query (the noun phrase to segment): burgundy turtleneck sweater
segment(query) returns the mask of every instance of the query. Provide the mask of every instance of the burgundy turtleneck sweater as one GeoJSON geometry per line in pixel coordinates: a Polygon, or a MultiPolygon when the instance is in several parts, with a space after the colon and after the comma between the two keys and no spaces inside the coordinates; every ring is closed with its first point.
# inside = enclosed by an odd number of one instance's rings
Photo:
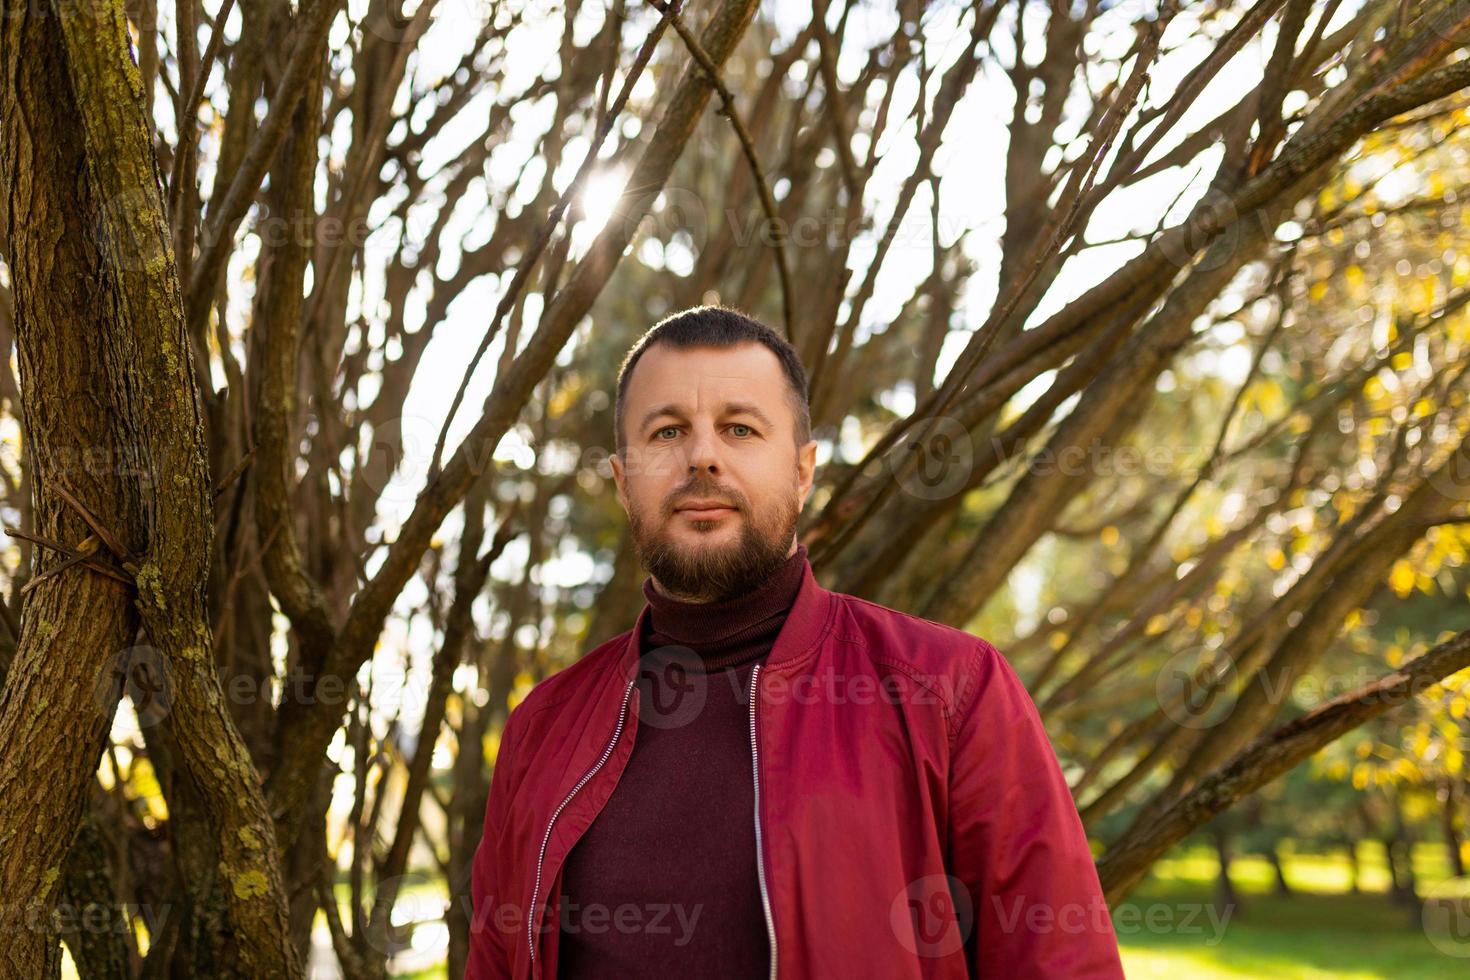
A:
{"type": "Polygon", "coordinates": [[[558,909],[557,976],[563,980],[637,978],[661,975],[747,980],[769,974],[769,944],[759,886],[754,828],[754,791],[749,738],[749,684],[753,667],[768,655],[803,580],[808,554],[801,544],[761,586],[741,596],[715,603],[689,603],[665,596],[646,577],[642,588],[650,609],[646,629],[640,637],[639,713],[633,751],[610,799],[566,859],[558,909]]]}

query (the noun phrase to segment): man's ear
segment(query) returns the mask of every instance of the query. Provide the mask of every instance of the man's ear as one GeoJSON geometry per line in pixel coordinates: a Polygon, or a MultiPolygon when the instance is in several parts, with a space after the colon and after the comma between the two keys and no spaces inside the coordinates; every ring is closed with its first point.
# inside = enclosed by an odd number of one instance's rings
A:
{"type": "Polygon", "coordinates": [[[814,486],[814,477],[817,443],[814,439],[798,449],[798,471],[800,500],[803,508],[814,486]]]}
{"type": "Polygon", "coordinates": [[[628,510],[628,500],[626,486],[626,475],[622,458],[619,454],[613,453],[609,458],[613,473],[617,494],[620,504],[627,513],[628,510]]]}

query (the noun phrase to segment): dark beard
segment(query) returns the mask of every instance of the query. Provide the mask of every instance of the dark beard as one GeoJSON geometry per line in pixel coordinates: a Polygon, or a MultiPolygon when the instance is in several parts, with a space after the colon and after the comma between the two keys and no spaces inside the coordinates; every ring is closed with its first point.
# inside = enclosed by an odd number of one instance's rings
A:
{"type": "Polygon", "coordinates": [[[741,522],[738,541],[730,548],[698,547],[687,549],[673,542],[666,533],[650,530],[635,510],[630,513],[630,527],[635,551],[642,565],[670,595],[687,601],[719,602],[747,593],[763,583],[789,556],[799,511],[788,504],[773,520],[764,526],[757,525],[743,499],[737,502],[737,517],[741,522]]]}

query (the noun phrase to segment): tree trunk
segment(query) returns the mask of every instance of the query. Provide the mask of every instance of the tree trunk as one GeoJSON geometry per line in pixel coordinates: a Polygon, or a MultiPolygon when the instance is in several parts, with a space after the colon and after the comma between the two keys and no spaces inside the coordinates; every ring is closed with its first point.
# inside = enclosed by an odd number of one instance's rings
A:
{"type": "Polygon", "coordinates": [[[142,90],[120,4],[95,2],[15,8],[0,26],[0,179],[8,189],[0,216],[13,282],[23,412],[30,442],[37,531],[74,553],[64,561],[52,548],[38,554],[36,587],[24,608],[19,646],[0,700],[0,743],[7,747],[0,769],[0,885],[8,913],[24,919],[0,927],[0,974],[43,976],[59,962],[57,930],[49,914],[58,898],[62,872],[121,693],[127,689],[143,719],[165,716],[177,736],[180,767],[207,813],[235,943],[221,974],[299,976],[301,963],[284,939],[284,899],[270,823],[248,754],[223,705],[204,602],[213,519],[198,392],[142,90]]]}
{"type": "Polygon", "coordinates": [[[1399,855],[1393,836],[1385,836],[1380,842],[1384,850],[1386,867],[1388,875],[1388,891],[1390,900],[1397,902],[1401,893],[1403,877],[1399,864],[1399,855]]]}
{"type": "Polygon", "coordinates": [[[1394,819],[1391,836],[1384,842],[1388,853],[1391,878],[1391,899],[1396,903],[1408,906],[1417,911],[1419,900],[1416,877],[1412,862],[1413,838],[1404,816],[1402,804],[1396,792],[1392,799],[1394,819]]]}
{"type": "Polygon", "coordinates": [[[1283,864],[1280,853],[1280,842],[1273,842],[1266,850],[1266,856],[1273,869],[1274,885],[1275,894],[1282,897],[1288,897],[1294,894],[1286,879],[1283,864]]]}
{"type": "Polygon", "coordinates": [[[1212,832],[1211,837],[1218,861],[1218,871],[1216,883],[1217,901],[1222,908],[1234,908],[1238,915],[1240,908],[1239,898],[1230,875],[1232,858],[1227,835],[1224,831],[1218,829],[1212,832]]]}
{"type": "Polygon", "coordinates": [[[1466,872],[1461,846],[1458,816],[1461,803],[1458,777],[1448,775],[1444,780],[1440,791],[1441,813],[1441,826],[1451,877],[1463,877],[1466,872]]]}

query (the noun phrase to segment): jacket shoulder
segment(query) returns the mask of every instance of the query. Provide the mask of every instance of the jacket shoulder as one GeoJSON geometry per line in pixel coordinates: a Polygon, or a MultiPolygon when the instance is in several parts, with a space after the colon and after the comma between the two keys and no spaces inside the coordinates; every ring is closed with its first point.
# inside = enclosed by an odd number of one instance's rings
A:
{"type": "Polygon", "coordinates": [[[631,628],[604,641],[567,666],[536,683],[512,711],[507,721],[507,728],[513,719],[518,726],[523,725],[542,710],[564,701],[591,685],[607,670],[614,669],[625,646],[632,633],[631,628]]]}
{"type": "Polygon", "coordinates": [[[994,660],[1004,658],[989,641],[960,629],[845,593],[837,593],[845,612],[845,630],[839,630],[839,637],[861,644],[874,663],[902,671],[914,681],[930,687],[942,698],[949,713],[956,713],[968,703],[994,660]]]}

